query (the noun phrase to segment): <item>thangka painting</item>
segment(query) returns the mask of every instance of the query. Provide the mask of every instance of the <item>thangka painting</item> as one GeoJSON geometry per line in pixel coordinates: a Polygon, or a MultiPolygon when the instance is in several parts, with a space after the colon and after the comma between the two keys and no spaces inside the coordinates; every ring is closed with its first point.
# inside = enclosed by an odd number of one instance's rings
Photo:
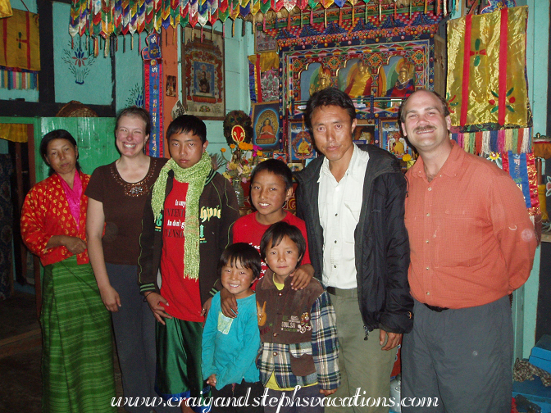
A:
{"type": "Polygon", "coordinates": [[[431,58],[434,54],[434,40],[428,36],[417,40],[389,42],[385,43],[354,44],[350,42],[332,43],[333,47],[296,49],[296,47],[281,48],[280,68],[283,73],[284,82],[282,96],[282,108],[287,108],[291,118],[297,119],[302,117],[306,102],[313,93],[328,87],[336,87],[348,94],[353,100],[357,110],[359,119],[396,118],[402,100],[417,89],[430,87],[434,80],[434,70],[431,58]]]}
{"type": "Polygon", "coordinates": [[[316,155],[312,138],[309,132],[303,122],[291,122],[289,125],[289,137],[288,141],[290,161],[299,161],[301,160],[315,158],[316,155]]]}
{"type": "Polygon", "coordinates": [[[413,149],[407,144],[406,140],[402,135],[400,131],[397,119],[391,119],[389,120],[381,120],[380,125],[379,132],[381,147],[393,154],[400,160],[406,153],[413,156],[413,149]]]}
{"type": "Polygon", "coordinates": [[[182,52],[183,90],[183,104],[187,114],[194,115],[203,119],[223,120],[225,116],[224,40],[221,32],[206,30],[196,30],[187,26],[184,30],[184,44],[182,52]]]}
{"type": "Polygon", "coordinates": [[[269,51],[277,51],[277,42],[275,38],[265,33],[264,31],[259,30],[255,32],[255,53],[261,53],[269,51]]]}
{"type": "Polygon", "coordinates": [[[264,102],[278,100],[279,98],[279,88],[280,80],[276,69],[271,69],[261,74],[261,81],[262,99],[264,102]]]}
{"type": "Polygon", "coordinates": [[[253,143],[261,148],[262,151],[276,151],[280,149],[281,129],[279,122],[279,102],[276,101],[269,102],[257,103],[253,105],[253,131],[254,129],[253,143]]]}

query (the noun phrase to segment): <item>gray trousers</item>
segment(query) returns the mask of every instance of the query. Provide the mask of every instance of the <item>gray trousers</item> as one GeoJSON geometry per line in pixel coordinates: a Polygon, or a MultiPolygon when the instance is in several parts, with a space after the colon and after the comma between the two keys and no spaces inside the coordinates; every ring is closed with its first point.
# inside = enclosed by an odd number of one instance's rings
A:
{"type": "Polygon", "coordinates": [[[365,334],[357,296],[357,289],[344,290],[336,288],[336,295],[331,294],[330,298],[335,310],[339,343],[339,367],[341,374],[341,385],[338,389],[330,398],[336,399],[337,404],[342,398],[355,396],[358,390],[360,397],[358,406],[345,404],[335,408],[332,404],[325,408],[325,413],[388,413],[389,409],[387,402],[376,402],[383,400],[388,400],[390,396],[390,376],[397,354],[397,348],[387,351],[383,351],[379,342],[379,329],[369,332],[368,340],[364,340],[365,334]]]}
{"type": "MultiPolygon", "coordinates": [[[[117,352],[122,375],[123,392],[125,397],[159,397],[154,390],[156,369],[155,319],[148,305],[140,294],[137,281],[137,265],[118,265],[106,263],[107,270],[112,287],[118,292],[121,302],[121,306],[117,312],[111,312],[112,316],[117,352]]],[[[144,406],[136,407],[125,406],[126,411],[133,413],[149,413],[153,408],[144,406]]],[[[157,407],[156,411],[161,412],[163,408],[157,407]]]]}
{"type": "Polygon", "coordinates": [[[512,319],[509,298],[506,296],[496,301],[482,306],[438,312],[434,312],[416,300],[414,304],[414,327],[411,333],[404,335],[402,351],[402,398],[407,398],[401,412],[458,413],[472,412],[481,413],[511,413],[513,336],[512,319]],[[421,406],[423,398],[438,397],[438,406],[421,406]]]}

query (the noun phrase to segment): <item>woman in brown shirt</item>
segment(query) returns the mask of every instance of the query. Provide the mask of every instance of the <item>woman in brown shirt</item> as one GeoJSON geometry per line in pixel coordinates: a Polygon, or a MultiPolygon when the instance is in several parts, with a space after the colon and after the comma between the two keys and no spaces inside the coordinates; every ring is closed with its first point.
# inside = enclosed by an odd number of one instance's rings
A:
{"type": "MultiPolygon", "coordinates": [[[[117,161],[95,169],[86,192],[89,198],[87,218],[87,236],[90,259],[104,305],[111,312],[122,376],[124,395],[128,397],[155,397],[155,320],[147,304],[139,294],[137,279],[137,266],[139,251],[139,239],[141,231],[141,220],[146,199],[166,159],[149,157],[143,151],[149,138],[150,120],[148,112],[139,107],[129,107],[118,115],[115,131],[116,145],[121,155],[117,161]]],[[[126,407],[128,412],[149,412],[148,407],[126,407]]]]}

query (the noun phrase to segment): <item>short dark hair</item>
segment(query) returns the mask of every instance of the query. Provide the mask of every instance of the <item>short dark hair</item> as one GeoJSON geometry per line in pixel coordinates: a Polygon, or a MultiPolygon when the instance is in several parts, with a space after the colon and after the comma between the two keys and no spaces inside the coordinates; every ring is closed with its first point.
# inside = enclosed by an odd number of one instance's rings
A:
{"type": "Polygon", "coordinates": [[[281,177],[285,183],[285,189],[287,190],[291,188],[293,183],[293,174],[289,167],[288,167],[286,163],[278,159],[268,159],[256,165],[252,172],[250,180],[251,184],[254,182],[255,177],[258,173],[263,171],[267,171],[281,177]]]}
{"type": "Polygon", "coordinates": [[[206,126],[204,122],[196,116],[190,115],[181,115],[175,119],[168,125],[166,136],[168,142],[173,135],[181,133],[190,133],[190,132],[194,135],[198,136],[203,144],[206,142],[206,126]]]}
{"type": "MultiPolygon", "coordinates": [[[[73,145],[76,150],[77,144],[74,138],[67,130],[61,129],[57,129],[45,134],[41,141],[39,150],[42,157],[45,162],[49,165],[47,158],[47,154],[48,144],[52,141],[56,139],[62,139],[66,140],[73,145]]],[[[78,162],[78,154],[77,157],[76,167],[79,172],[81,170],[80,166],[78,162]]],[[[55,172],[50,165],[49,175],[51,175],[55,172]]]]}
{"type": "Polygon", "coordinates": [[[139,118],[143,120],[145,124],[145,132],[146,136],[150,134],[151,126],[150,116],[149,112],[144,109],[140,107],[134,106],[130,106],[120,111],[116,119],[115,134],[118,128],[120,119],[124,116],[131,117],[135,117],[139,118]]]}
{"type": "Polygon", "coordinates": [[[233,267],[238,260],[243,268],[252,270],[253,274],[253,279],[258,278],[261,270],[261,259],[257,250],[249,244],[240,242],[242,243],[236,243],[226,247],[221,256],[218,265],[218,274],[221,274],[221,271],[224,266],[229,265],[233,267]]]}
{"type": "Polygon", "coordinates": [[[422,91],[429,93],[433,95],[438,98],[442,106],[442,112],[445,118],[450,115],[450,111],[448,105],[448,101],[438,93],[437,92],[425,89],[418,89],[404,100],[400,106],[399,111],[399,117],[400,123],[405,122],[405,107],[410,97],[416,93],[422,91]]]}
{"type": "Polygon", "coordinates": [[[263,260],[265,260],[267,250],[270,245],[273,247],[279,245],[283,238],[287,237],[296,244],[299,254],[299,259],[297,263],[298,268],[306,250],[306,241],[299,228],[284,221],[280,221],[273,224],[266,230],[261,239],[260,246],[260,253],[263,260]]]}
{"type": "Polygon", "coordinates": [[[352,100],[346,93],[336,88],[330,87],[314,93],[310,98],[307,103],[304,116],[305,116],[305,123],[309,130],[312,130],[312,126],[311,122],[313,113],[317,108],[327,106],[338,106],[348,111],[351,123],[356,117],[356,110],[352,100]]]}

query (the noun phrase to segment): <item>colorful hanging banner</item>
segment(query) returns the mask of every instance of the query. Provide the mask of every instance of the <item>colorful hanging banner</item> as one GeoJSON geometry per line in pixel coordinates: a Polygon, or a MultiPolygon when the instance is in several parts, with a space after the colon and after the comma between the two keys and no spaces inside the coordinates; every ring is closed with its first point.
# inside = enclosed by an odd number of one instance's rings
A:
{"type": "Polygon", "coordinates": [[[142,49],[142,57],[144,61],[145,81],[145,108],[149,111],[151,118],[151,127],[149,143],[146,149],[146,154],[155,157],[163,157],[164,148],[163,131],[163,100],[162,69],[161,48],[160,35],[154,32],[146,38],[147,46],[142,49]]]}
{"type": "Polygon", "coordinates": [[[464,127],[469,125],[494,124],[501,126],[510,126],[527,127],[529,122],[528,98],[525,73],[526,57],[526,31],[528,7],[504,8],[492,13],[477,15],[469,15],[448,22],[448,67],[447,90],[448,100],[454,100],[456,110],[451,115],[452,125],[464,127]]]}
{"type": "Polygon", "coordinates": [[[539,207],[539,200],[537,188],[537,172],[535,164],[534,154],[532,153],[515,155],[511,152],[506,152],[502,154],[502,166],[503,170],[508,171],[514,181],[522,192],[525,200],[526,206],[529,209],[533,208],[536,209],[539,207]]]}

